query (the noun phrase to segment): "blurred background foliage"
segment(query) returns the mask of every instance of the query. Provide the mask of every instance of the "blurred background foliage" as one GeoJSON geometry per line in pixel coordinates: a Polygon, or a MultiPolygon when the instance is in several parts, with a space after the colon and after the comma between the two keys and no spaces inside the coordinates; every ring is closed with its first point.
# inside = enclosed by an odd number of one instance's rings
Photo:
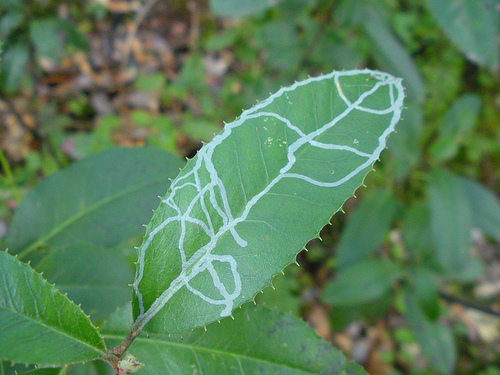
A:
{"type": "Polygon", "coordinates": [[[374,374],[500,374],[500,202],[500,150],[499,3],[495,0],[342,0],[145,0],[3,0],[0,5],[0,37],[2,50],[0,64],[0,237],[4,237],[16,206],[36,182],[75,161],[109,148],[148,145],[189,158],[229,121],[282,86],[310,76],[337,70],[368,68],[384,70],[403,78],[407,96],[403,118],[381,159],[360,190],[344,206],[345,215],[337,214],[322,232],[322,241],[313,240],[297,259],[301,267],[288,267],[256,301],[305,318],[317,331],[374,374]]]}

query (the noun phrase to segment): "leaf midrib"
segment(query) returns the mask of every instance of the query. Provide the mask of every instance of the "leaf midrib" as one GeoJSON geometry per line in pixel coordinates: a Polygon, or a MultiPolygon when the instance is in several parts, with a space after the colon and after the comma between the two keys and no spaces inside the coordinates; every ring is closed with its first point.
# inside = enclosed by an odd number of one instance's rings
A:
{"type": "Polygon", "coordinates": [[[155,184],[165,179],[166,178],[157,178],[159,179],[152,180],[147,183],[137,185],[131,188],[126,189],[114,195],[111,195],[95,203],[80,211],[75,215],[71,216],[66,220],[54,227],[51,231],[34,242],[23,251],[18,254],[21,259],[33,251],[41,245],[47,242],[72,224],[76,222],[88,214],[95,211],[109,203],[120,199],[127,195],[141,190],[147,187],[155,184]]]}

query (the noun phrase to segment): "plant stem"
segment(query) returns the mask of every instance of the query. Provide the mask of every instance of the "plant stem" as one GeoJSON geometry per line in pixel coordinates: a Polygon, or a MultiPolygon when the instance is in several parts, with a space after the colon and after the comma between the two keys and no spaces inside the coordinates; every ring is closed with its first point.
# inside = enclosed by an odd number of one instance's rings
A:
{"type": "Polygon", "coordinates": [[[138,328],[135,324],[129,333],[121,343],[117,346],[111,350],[110,349],[109,354],[113,355],[119,358],[123,355],[123,354],[128,348],[136,337],[142,332],[142,328],[138,328]]]}
{"type": "Polygon", "coordinates": [[[121,375],[122,373],[119,368],[119,365],[121,361],[121,357],[131,344],[137,336],[141,333],[142,329],[134,325],[129,333],[121,343],[117,346],[107,352],[101,359],[111,365],[116,375],[121,375]]]}
{"type": "Polygon", "coordinates": [[[500,312],[494,310],[487,306],[483,306],[476,303],[442,291],[440,291],[439,294],[442,299],[448,302],[452,303],[456,303],[465,307],[479,311],[496,317],[500,317],[500,312]]]}
{"type": "Polygon", "coordinates": [[[8,161],[2,149],[0,147],[0,165],[5,174],[8,183],[11,185],[14,197],[18,203],[21,199],[21,196],[17,187],[8,161]]]}

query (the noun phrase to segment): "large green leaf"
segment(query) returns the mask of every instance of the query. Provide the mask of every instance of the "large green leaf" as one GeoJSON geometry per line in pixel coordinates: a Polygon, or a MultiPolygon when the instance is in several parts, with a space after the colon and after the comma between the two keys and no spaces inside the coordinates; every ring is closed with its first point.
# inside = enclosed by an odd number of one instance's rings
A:
{"type": "Polygon", "coordinates": [[[0,252],[0,358],[9,361],[43,365],[57,365],[95,359],[101,357],[104,353],[105,347],[103,339],[82,310],[48,283],[28,265],[20,262],[13,256],[5,252],[0,252]]]}
{"type": "Polygon", "coordinates": [[[159,150],[144,148],[125,148],[109,150],[89,157],[45,179],[30,191],[17,210],[4,244],[12,252],[24,255],[40,247],[55,247],[88,242],[100,246],[111,247],[139,233],[142,225],[151,217],[151,210],[157,203],[158,195],[164,193],[169,184],[169,179],[176,175],[183,162],[170,154],[159,150]]]}
{"type": "Polygon", "coordinates": [[[469,59],[481,65],[485,65],[493,69],[498,69],[500,53],[498,46],[498,26],[499,22],[498,3],[496,0],[427,0],[427,5],[447,35],[469,59]]]}
{"type": "Polygon", "coordinates": [[[401,80],[384,73],[365,70],[339,72],[308,79],[282,89],[243,114],[200,150],[174,181],[148,227],[144,242],[140,249],[135,285],[134,311],[137,327],[141,327],[150,321],[147,330],[166,333],[181,332],[229,315],[234,307],[253,298],[256,293],[270,283],[271,278],[291,262],[307,241],[316,236],[332,215],[362,182],[381,152],[400,115],[404,95],[401,80]]]}
{"type": "Polygon", "coordinates": [[[429,186],[428,191],[432,238],[436,247],[437,255],[438,260],[443,270],[450,275],[458,274],[463,271],[470,257],[469,251],[471,240],[472,219],[471,216],[470,204],[463,190],[459,179],[453,175],[436,168],[430,176],[429,186]]]}
{"type": "Polygon", "coordinates": [[[398,211],[398,204],[389,190],[378,190],[369,194],[359,205],[349,219],[345,229],[343,231],[336,251],[339,268],[347,266],[372,255],[374,251],[378,248],[394,219],[398,211]]]}
{"type": "Polygon", "coordinates": [[[134,277],[132,269],[124,258],[122,247],[108,249],[89,244],[74,244],[53,250],[37,264],[35,268],[38,272],[42,272],[45,278],[51,283],[55,283],[60,291],[67,294],[70,299],[81,306],[84,311],[91,316],[92,320],[106,318],[118,307],[130,301],[131,290],[130,285],[134,277]]]}
{"type": "Polygon", "coordinates": [[[420,346],[423,353],[431,365],[441,374],[448,374],[452,373],[455,366],[457,358],[455,342],[451,329],[440,322],[435,323],[428,320],[422,312],[416,297],[411,293],[405,293],[405,298],[407,309],[407,319],[416,339],[420,346]]]}
{"type": "Polygon", "coordinates": [[[212,12],[217,15],[222,16],[228,16],[232,17],[239,16],[246,16],[256,14],[261,12],[270,7],[271,7],[284,0],[210,0],[210,4],[212,12]]]}
{"type": "MultiPolygon", "coordinates": [[[[130,347],[129,352],[135,355],[145,366],[140,373],[144,375],[153,374],[161,374],[186,375],[195,373],[204,374],[329,374],[346,374],[349,366],[342,353],[317,336],[307,324],[298,318],[262,307],[248,304],[234,311],[234,319],[227,318],[209,325],[206,330],[199,328],[182,336],[155,334],[137,337],[130,347]]],[[[130,308],[118,311],[102,329],[105,338],[109,346],[118,345],[127,333],[132,322],[130,308]]]]}
{"type": "Polygon", "coordinates": [[[326,285],[322,294],[322,300],[327,303],[333,305],[355,305],[373,301],[381,297],[390,290],[398,278],[402,273],[400,268],[392,262],[380,259],[375,259],[371,260],[366,260],[341,270],[333,281],[326,285]]]}

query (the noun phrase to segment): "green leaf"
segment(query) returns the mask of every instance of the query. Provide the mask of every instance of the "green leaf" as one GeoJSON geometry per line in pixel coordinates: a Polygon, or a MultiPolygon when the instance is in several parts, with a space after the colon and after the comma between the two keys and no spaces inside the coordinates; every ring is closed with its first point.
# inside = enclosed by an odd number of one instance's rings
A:
{"type": "Polygon", "coordinates": [[[457,358],[455,342],[452,332],[448,327],[440,323],[434,323],[428,320],[423,314],[415,297],[410,293],[406,293],[407,317],[410,326],[423,353],[431,365],[441,374],[448,374],[452,373],[455,367],[457,358]]]}
{"type": "Polygon", "coordinates": [[[27,44],[23,42],[18,42],[11,46],[6,46],[4,51],[0,56],[0,86],[3,90],[5,92],[10,94],[15,92],[19,88],[22,77],[26,71],[26,66],[30,57],[29,48],[27,44]]]}
{"type": "Polygon", "coordinates": [[[67,40],[76,47],[83,50],[88,50],[88,43],[86,38],[75,26],[72,22],[65,20],[59,19],[58,22],[59,26],[66,32],[67,40]]]}
{"type": "Polygon", "coordinates": [[[452,136],[444,136],[439,138],[433,142],[429,149],[429,154],[437,163],[445,161],[451,159],[456,156],[459,150],[459,144],[456,138],[452,136]]]}
{"type": "Polygon", "coordinates": [[[450,39],[466,56],[470,60],[480,65],[485,65],[494,70],[499,69],[499,60],[500,54],[498,46],[498,2],[495,0],[426,0],[427,4],[430,10],[436,18],[439,24],[450,39]]]}
{"type": "Polygon", "coordinates": [[[475,181],[464,178],[459,178],[459,181],[463,188],[468,199],[469,204],[472,211],[472,216],[473,224],[482,230],[497,241],[500,242],[500,201],[492,192],[482,185],[475,181]]]}
{"type": "Polygon", "coordinates": [[[366,260],[346,268],[339,271],[335,279],[326,285],[322,293],[322,299],[325,303],[333,305],[352,305],[365,303],[379,298],[392,288],[397,279],[401,276],[401,270],[396,264],[382,259],[374,259],[372,260],[366,260]]]}
{"type": "Polygon", "coordinates": [[[285,20],[276,20],[265,24],[258,30],[257,39],[258,43],[263,46],[266,53],[266,60],[272,67],[284,71],[293,71],[300,64],[303,54],[297,32],[296,24],[287,19],[285,20]]]}
{"type": "Polygon", "coordinates": [[[463,190],[459,179],[453,175],[436,168],[430,176],[428,191],[428,199],[430,214],[432,237],[436,248],[438,260],[442,269],[447,273],[451,275],[460,273],[464,268],[470,257],[469,250],[471,242],[471,233],[472,225],[471,212],[469,202],[463,190]]]}
{"type": "Polygon", "coordinates": [[[187,135],[191,139],[197,141],[203,141],[207,142],[211,140],[215,135],[221,131],[220,126],[212,122],[200,120],[191,120],[182,126],[182,132],[187,135]]]}
{"type": "MultiPolygon", "coordinates": [[[[231,374],[347,374],[350,368],[342,353],[317,336],[307,324],[298,318],[262,307],[248,304],[234,311],[234,319],[227,318],[209,325],[206,330],[199,328],[182,336],[154,334],[147,337],[142,335],[136,338],[128,350],[146,365],[140,372],[145,375],[152,374],[231,374]]],[[[102,331],[109,346],[120,344],[130,325],[131,310],[119,310],[109,323],[104,324],[102,331]]]]}
{"type": "Polygon", "coordinates": [[[430,211],[427,202],[421,201],[414,204],[408,209],[403,218],[402,237],[405,245],[405,249],[414,254],[422,254],[424,255],[433,253],[434,246],[432,240],[430,218],[430,211]]]}
{"type": "Polygon", "coordinates": [[[425,87],[421,75],[408,52],[393,35],[388,28],[380,12],[370,4],[366,4],[364,11],[364,16],[361,21],[363,27],[366,33],[372,42],[374,56],[381,68],[403,78],[409,97],[417,103],[422,103],[425,98],[425,87]]]}
{"type": "Polygon", "coordinates": [[[38,274],[26,264],[22,263],[6,252],[0,252],[0,358],[9,361],[41,365],[58,365],[95,359],[100,357],[104,354],[105,346],[101,336],[81,309],[50,285],[38,274]]]}
{"type": "Polygon", "coordinates": [[[3,9],[2,10],[6,8],[6,9],[13,9],[17,10],[23,6],[23,1],[21,0],[3,0],[1,5],[3,9]],[[4,6],[5,8],[3,8],[4,6]]]}
{"type": "Polygon", "coordinates": [[[108,249],[89,244],[73,244],[53,250],[36,265],[35,270],[43,273],[45,278],[51,283],[55,283],[60,291],[67,294],[70,299],[76,303],[81,304],[81,308],[95,320],[107,317],[119,307],[130,301],[131,289],[129,285],[133,282],[134,276],[130,266],[125,262],[122,249],[118,248],[108,249]]]}
{"type": "Polygon", "coordinates": [[[397,214],[399,207],[392,194],[389,190],[378,190],[368,194],[366,198],[362,200],[348,220],[347,224],[343,231],[336,251],[338,264],[339,269],[369,257],[374,253],[382,241],[383,237],[387,232],[397,214]]]}
{"type": "Polygon", "coordinates": [[[268,8],[276,5],[283,0],[210,0],[210,5],[212,12],[216,15],[226,17],[238,17],[247,16],[260,13],[261,12],[268,8]]]}
{"type": "Polygon", "coordinates": [[[469,132],[473,130],[477,123],[481,107],[481,100],[478,95],[472,94],[465,94],[456,99],[450,108],[446,113],[439,131],[440,136],[445,137],[449,136],[452,137],[464,136],[469,132]]]}
{"type": "Polygon", "coordinates": [[[0,38],[4,40],[7,38],[12,31],[19,27],[24,19],[23,13],[18,11],[13,11],[8,13],[1,17],[0,22],[0,38]]]}
{"type": "Polygon", "coordinates": [[[61,30],[58,18],[35,18],[29,22],[29,31],[30,39],[34,44],[38,53],[42,56],[57,60],[62,56],[63,46],[61,38],[59,34],[61,30]]]}
{"type": "Polygon", "coordinates": [[[330,305],[330,319],[332,327],[335,331],[340,331],[346,328],[351,322],[358,321],[362,319],[370,324],[375,324],[388,310],[393,305],[394,293],[391,289],[382,296],[374,300],[364,302],[360,304],[346,305],[330,305]]]}
{"type": "Polygon", "coordinates": [[[416,165],[420,161],[421,155],[419,142],[422,136],[423,124],[423,114],[420,106],[413,103],[406,102],[402,117],[397,130],[393,136],[391,136],[388,142],[388,147],[394,159],[394,173],[395,179],[400,180],[407,177],[412,167],[416,165]]]}
{"type": "Polygon", "coordinates": [[[167,333],[182,332],[229,315],[234,307],[249,300],[289,263],[311,238],[315,237],[333,214],[361,183],[385,146],[387,136],[391,133],[399,117],[404,95],[400,80],[384,73],[365,70],[339,72],[308,79],[282,89],[243,114],[200,150],[175,180],[147,228],[145,240],[140,249],[136,280],[134,284],[134,311],[137,327],[148,324],[147,330],[167,333]]]}
{"type": "Polygon", "coordinates": [[[418,302],[420,308],[427,318],[433,321],[437,319],[439,314],[438,285],[438,280],[436,274],[427,268],[421,267],[417,267],[410,270],[410,280],[413,290],[414,295],[418,302]]]}
{"type": "Polygon", "coordinates": [[[169,178],[174,177],[182,163],[179,159],[166,152],[145,148],[127,148],[109,150],[89,157],[45,179],[30,191],[17,210],[4,243],[12,252],[25,255],[42,246],[49,247],[65,246],[76,243],[91,243],[98,246],[111,247],[139,233],[142,225],[151,217],[151,210],[157,203],[157,196],[164,193],[169,184],[169,178]]]}

